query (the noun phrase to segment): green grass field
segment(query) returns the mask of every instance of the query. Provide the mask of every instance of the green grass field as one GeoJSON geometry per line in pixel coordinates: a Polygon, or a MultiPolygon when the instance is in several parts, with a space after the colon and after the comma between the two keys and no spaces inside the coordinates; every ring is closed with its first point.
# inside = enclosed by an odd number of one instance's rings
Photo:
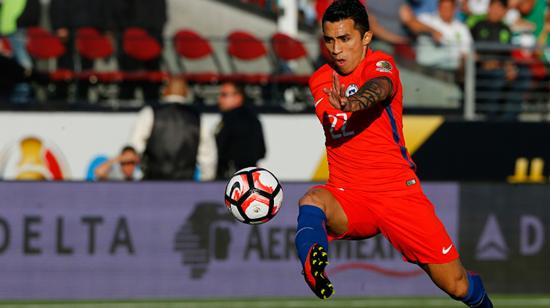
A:
{"type": "MultiPolygon", "coordinates": [[[[424,307],[428,308],[432,307],[439,308],[466,307],[462,304],[443,297],[404,297],[396,298],[377,297],[373,298],[340,298],[323,301],[315,299],[297,298],[293,299],[276,299],[272,298],[252,299],[227,299],[205,300],[161,300],[139,301],[42,301],[0,302],[0,307],[29,308],[63,307],[86,308],[96,307],[131,308],[174,308],[178,307],[193,308],[256,308],[302,308],[320,308],[324,307],[337,308],[365,307],[372,308],[378,307],[383,308],[388,307],[401,308],[424,307]]],[[[522,308],[539,307],[550,307],[550,295],[534,296],[493,296],[494,307],[522,308]]]]}

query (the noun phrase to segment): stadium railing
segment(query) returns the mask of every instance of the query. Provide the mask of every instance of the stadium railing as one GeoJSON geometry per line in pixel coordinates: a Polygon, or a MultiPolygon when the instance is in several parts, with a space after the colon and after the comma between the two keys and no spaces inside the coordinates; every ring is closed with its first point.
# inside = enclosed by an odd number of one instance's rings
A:
{"type": "Polygon", "coordinates": [[[466,58],[464,94],[464,119],[473,120],[480,118],[502,120],[531,119],[543,119],[550,111],[550,84],[549,63],[544,61],[543,56],[545,48],[523,47],[512,45],[476,44],[474,53],[469,54],[466,58]]]}

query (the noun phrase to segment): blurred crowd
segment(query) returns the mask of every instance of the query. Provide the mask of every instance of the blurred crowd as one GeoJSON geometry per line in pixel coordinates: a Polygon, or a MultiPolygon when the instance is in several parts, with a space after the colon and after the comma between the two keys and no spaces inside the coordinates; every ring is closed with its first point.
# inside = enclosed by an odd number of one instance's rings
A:
{"type": "MultiPolygon", "coordinates": [[[[378,39],[394,46],[407,45],[413,46],[417,45],[416,58],[420,64],[453,69],[460,67],[460,58],[473,48],[472,43],[491,41],[495,43],[504,45],[508,44],[524,48],[548,47],[548,37],[550,26],[550,21],[548,9],[549,1],[545,0],[391,0],[383,1],[363,0],[370,15],[371,27],[378,39]],[[487,31],[480,29],[487,27],[500,28],[507,33],[491,39],[486,35],[487,31]]],[[[333,0],[318,0],[316,13],[320,16],[325,9],[333,0]]],[[[548,56],[539,48],[536,57],[548,63],[548,56]]],[[[397,48],[398,55],[402,50],[397,48]]]]}
{"type": "Polygon", "coordinates": [[[372,29],[376,36],[393,54],[413,61],[422,68],[429,69],[429,74],[439,71],[451,73],[456,83],[463,87],[465,80],[465,67],[469,55],[476,64],[475,77],[476,102],[489,118],[508,119],[516,119],[522,108],[521,104],[526,101],[548,101],[548,72],[550,48],[548,39],[550,32],[550,18],[549,1],[545,0],[388,0],[384,1],[364,0],[370,14],[372,29]]]}
{"type": "MultiPolygon", "coordinates": [[[[116,99],[130,100],[159,101],[161,84],[166,78],[162,64],[163,48],[167,38],[163,37],[169,3],[165,0],[50,0],[45,13],[39,0],[0,0],[0,53],[2,64],[11,60],[20,67],[15,68],[14,63],[4,64],[4,69],[10,67],[15,73],[0,80],[0,98],[14,102],[26,102],[35,95],[28,80],[55,80],[47,86],[46,99],[63,100],[70,98],[83,101],[90,100],[90,87],[99,80],[108,83],[117,82],[116,99]],[[98,75],[81,73],[95,68],[96,59],[111,54],[119,73],[98,75]],[[32,45],[28,38],[37,36],[36,26],[46,28],[42,36],[52,35],[61,42],[61,46],[45,44],[47,39],[32,45]],[[100,49],[87,49],[87,45],[77,40],[81,33],[106,40],[100,49]],[[44,62],[46,69],[38,67],[37,62],[44,62]],[[42,76],[38,72],[48,71],[49,76],[42,76]],[[80,72],[77,78],[72,72],[80,72]],[[54,54],[50,58],[44,54],[54,54]]],[[[377,48],[385,49],[401,60],[411,60],[418,68],[454,74],[456,82],[462,87],[467,56],[475,54],[477,72],[476,83],[477,101],[491,108],[495,106],[509,108],[511,112],[504,116],[515,117],[520,101],[541,99],[541,95],[529,95],[530,92],[547,92],[548,66],[550,62],[550,16],[547,0],[363,0],[368,10],[377,48]]],[[[324,11],[333,0],[299,0],[297,4],[301,22],[319,30],[320,20],[324,11]]],[[[281,15],[278,0],[235,0],[281,15]]],[[[314,56],[316,67],[326,62],[327,56],[321,41],[319,54],[314,56]]]]}

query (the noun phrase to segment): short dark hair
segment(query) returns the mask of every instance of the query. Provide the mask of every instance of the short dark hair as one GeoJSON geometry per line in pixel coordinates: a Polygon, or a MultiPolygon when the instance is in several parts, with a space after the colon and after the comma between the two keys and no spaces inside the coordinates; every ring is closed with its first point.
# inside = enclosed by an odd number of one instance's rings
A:
{"type": "Polygon", "coordinates": [[[129,151],[130,151],[137,154],[137,151],[133,146],[129,145],[125,145],[120,152],[121,154],[126,152],[129,151]]]}
{"type": "Polygon", "coordinates": [[[222,85],[230,85],[234,87],[236,92],[243,97],[244,100],[246,100],[246,93],[244,88],[244,84],[239,82],[233,81],[225,81],[220,84],[222,85]]]}
{"type": "Polygon", "coordinates": [[[364,5],[358,0],[336,0],[328,7],[323,16],[322,22],[323,26],[325,22],[335,22],[343,20],[350,18],[355,22],[355,28],[360,31],[362,37],[370,28],[368,14],[364,5]]]}
{"type": "Polygon", "coordinates": [[[501,4],[502,6],[507,7],[508,5],[508,1],[506,0],[491,0],[490,3],[490,4],[497,3],[501,4]]]}

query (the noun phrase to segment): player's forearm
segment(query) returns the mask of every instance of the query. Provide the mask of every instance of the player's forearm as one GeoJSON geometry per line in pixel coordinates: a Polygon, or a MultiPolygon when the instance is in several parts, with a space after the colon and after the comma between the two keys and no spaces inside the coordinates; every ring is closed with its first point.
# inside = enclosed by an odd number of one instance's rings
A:
{"type": "Polygon", "coordinates": [[[377,104],[384,101],[389,97],[390,97],[393,91],[393,87],[392,83],[390,79],[386,77],[378,77],[380,78],[375,78],[368,81],[359,89],[357,93],[349,97],[349,111],[356,111],[368,109],[377,104]]]}

